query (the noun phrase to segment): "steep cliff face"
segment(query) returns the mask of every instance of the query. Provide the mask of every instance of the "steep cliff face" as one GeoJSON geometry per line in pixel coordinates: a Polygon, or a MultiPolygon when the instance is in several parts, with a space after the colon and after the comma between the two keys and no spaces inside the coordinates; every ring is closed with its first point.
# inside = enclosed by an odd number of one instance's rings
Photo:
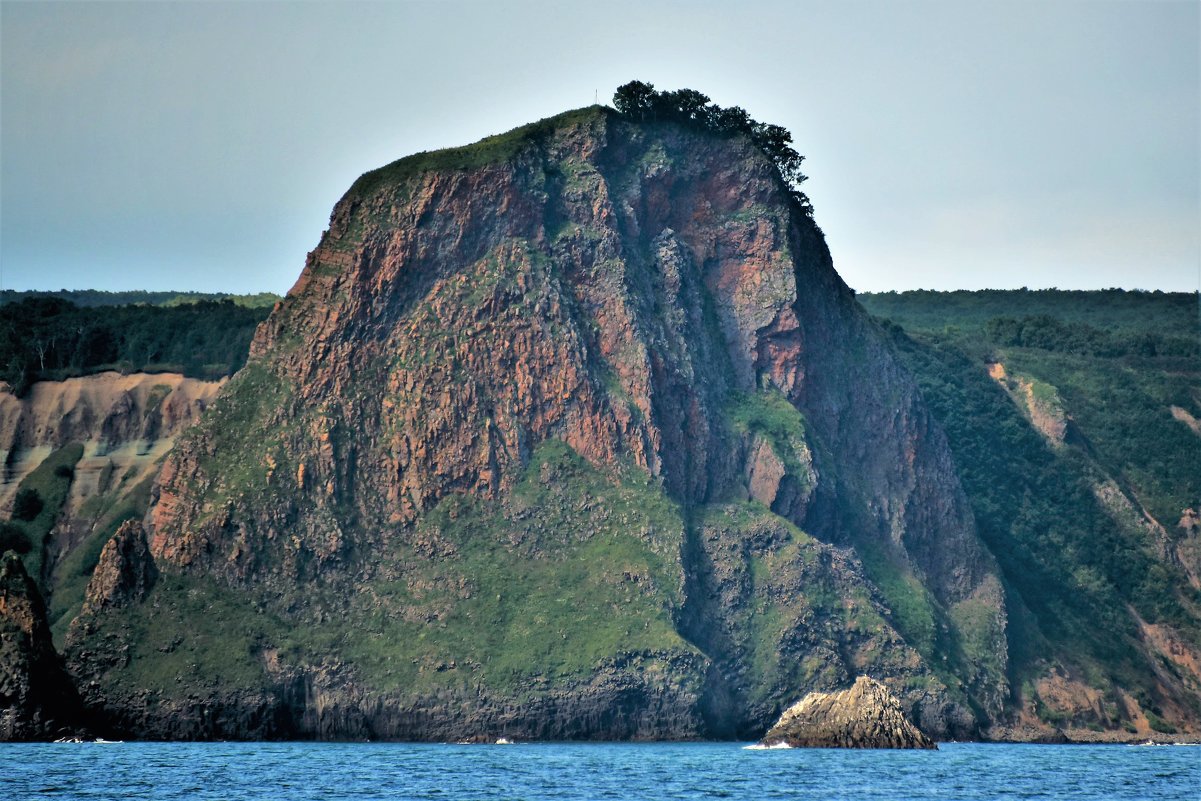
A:
{"type": "Polygon", "coordinates": [[[19,740],[40,740],[73,735],[82,730],[82,708],[80,700],[53,647],[45,607],[34,583],[28,576],[20,559],[15,554],[6,554],[0,562],[0,742],[19,740]]]}
{"type": "Polygon", "coordinates": [[[71,654],[80,671],[94,643],[130,636],[131,657],[94,672],[94,696],[141,725],[176,731],[181,688],[232,728],[192,726],[191,736],[237,735],[254,703],[257,733],[434,738],[506,734],[549,737],[689,737],[762,731],[786,703],[812,689],[831,689],[866,671],[887,678],[928,731],[964,736],[1001,710],[1008,696],[1005,600],[990,557],[978,541],[943,436],[831,264],[820,230],[796,208],[770,162],[749,143],[668,124],[640,125],[593,107],[465,148],[408,158],[360,178],[337,206],[298,283],[255,336],[250,362],[164,462],[149,523],[151,552],[162,574],[139,618],[127,608],[97,611],[71,654]],[[225,663],[187,668],[175,684],[154,678],[211,635],[236,645],[225,663]],[[200,597],[244,611],[221,633],[193,625],[189,610],[200,597]]]}

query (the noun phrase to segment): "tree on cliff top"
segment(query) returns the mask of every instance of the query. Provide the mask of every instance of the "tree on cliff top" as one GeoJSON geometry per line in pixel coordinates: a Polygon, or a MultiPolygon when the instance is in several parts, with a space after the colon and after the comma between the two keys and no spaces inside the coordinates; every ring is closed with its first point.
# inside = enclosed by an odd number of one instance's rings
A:
{"type": "Polygon", "coordinates": [[[793,197],[807,216],[813,216],[812,203],[799,186],[808,178],[800,171],[804,158],[792,146],[792,134],[781,126],[756,121],[741,107],[724,108],[711,102],[709,97],[695,90],[655,91],[653,84],[633,80],[616,89],[613,100],[616,111],[641,121],[674,121],[726,136],[744,135],[772,161],[793,197]]]}

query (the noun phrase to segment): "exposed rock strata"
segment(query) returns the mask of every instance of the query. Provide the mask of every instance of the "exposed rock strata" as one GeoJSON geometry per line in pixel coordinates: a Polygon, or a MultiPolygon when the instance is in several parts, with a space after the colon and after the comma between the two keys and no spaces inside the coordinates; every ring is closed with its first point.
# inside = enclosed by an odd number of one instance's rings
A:
{"type": "Polygon", "coordinates": [[[792,747],[877,748],[902,749],[936,749],[937,745],[907,719],[897,698],[882,683],[861,675],[849,689],[831,693],[813,692],[784,712],[780,719],[763,737],[762,743],[768,745],[784,743],[792,747]]]}
{"type": "MultiPolygon", "coordinates": [[[[195,423],[225,384],[225,380],[209,382],[173,374],[122,374],[108,372],[56,382],[36,382],[22,399],[0,390],[0,517],[6,516],[22,481],[56,451],[77,443],[83,446],[82,455],[72,467],[68,493],[45,549],[42,573],[38,578],[49,591],[58,583],[53,575],[64,559],[92,537],[111,535],[114,518],[143,513],[149,500],[148,487],[179,433],[195,423]]],[[[47,597],[52,607],[56,599],[47,597]]]]}
{"type": "Polygon", "coordinates": [[[78,502],[106,489],[104,482],[136,465],[152,466],[169,448],[180,431],[196,422],[200,414],[215,397],[226,381],[209,382],[173,374],[122,374],[107,372],[89,376],[35,383],[22,399],[0,390],[0,459],[5,469],[0,488],[0,506],[8,506],[21,478],[36,467],[52,451],[73,442],[85,443],[85,456],[76,470],[78,502]]]}

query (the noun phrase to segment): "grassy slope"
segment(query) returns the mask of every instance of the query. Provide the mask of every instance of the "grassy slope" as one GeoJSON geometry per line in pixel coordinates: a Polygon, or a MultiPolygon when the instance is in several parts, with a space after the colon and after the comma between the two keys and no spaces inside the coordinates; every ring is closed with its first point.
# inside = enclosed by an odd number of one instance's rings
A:
{"type": "Polygon", "coordinates": [[[535,451],[526,474],[506,507],[467,496],[448,496],[420,522],[414,541],[448,552],[445,558],[424,558],[411,542],[396,544],[390,561],[407,569],[372,585],[372,599],[361,608],[368,634],[349,649],[356,662],[385,686],[422,686],[446,681],[435,673],[438,666],[452,661],[471,666],[472,679],[509,691],[535,677],[547,680],[584,677],[618,653],[689,648],[675,632],[671,616],[682,601],[683,579],[677,559],[683,530],[679,512],[657,485],[637,476],[616,482],[596,471],[561,442],[548,440],[535,451]],[[409,643],[408,659],[397,659],[394,643],[409,643]]]}
{"type": "Polygon", "coordinates": [[[347,194],[351,197],[367,197],[380,187],[397,185],[422,172],[431,171],[466,171],[510,160],[529,144],[545,135],[569,125],[611,112],[603,106],[592,106],[573,110],[525,125],[507,132],[488,137],[469,145],[414,154],[364,174],[354,183],[347,194]]]}
{"type": "Polygon", "coordinates": [[[314,664],[333,656],[347,661],[369,687],[418,693],[483,685],[499,691],[518,693],[561,681],[584,678],[619,654],[693,650],[674,630],[673,613],[682,600],[683,579],[677,559],[682,528],[679,512],[656,485],[640,477],[619,480],[599,473],[559,441],[549,441],[535,452],[528,472],[506,506],[465,496],[449,496],[425,517],[412,537],[375,556],[380,568],[375,578],[352,593],[314,585],[303,619],[289,619],[271,607],[273,599],[223,587],[203,577],[166,575],[144,605],[99,619],[104,632],[125,632],[134,648],[128,668],[109,676],[126,690],[147,689],[177,697],[217,681],[234,688],[266,686],[268,681],[257,655],[265,648],[278,649],[287,663],[314,664]],[[354,620],[353,627],[328,621],[354,620]]]}

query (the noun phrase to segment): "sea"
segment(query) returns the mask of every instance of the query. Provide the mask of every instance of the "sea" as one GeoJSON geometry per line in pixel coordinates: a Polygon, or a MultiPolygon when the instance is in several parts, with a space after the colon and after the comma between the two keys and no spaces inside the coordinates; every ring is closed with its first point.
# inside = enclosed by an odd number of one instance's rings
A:
{"type": "Polygon", "coordinates": [[[87,743],[0,745],[0,799],[171,799],[237,801],[405,799],[592,801],[600,799],[886,799],[890,801],[993,799],[1142,799],[1196,801],[1201,797],[1201,746],[942,744],[938,751],[870,751],[811,749],[760,749],[737,743],[460,745],[345,743],[87,743]]]}

